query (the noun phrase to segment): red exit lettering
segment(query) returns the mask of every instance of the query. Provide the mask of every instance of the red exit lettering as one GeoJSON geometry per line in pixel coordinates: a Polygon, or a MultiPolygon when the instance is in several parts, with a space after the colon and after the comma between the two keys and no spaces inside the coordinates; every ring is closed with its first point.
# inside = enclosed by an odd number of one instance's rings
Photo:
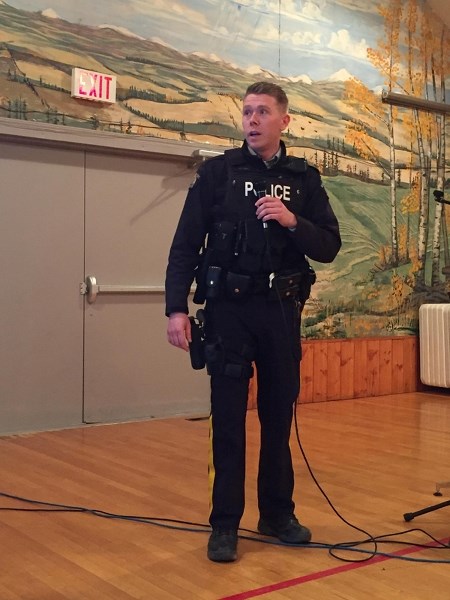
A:
{"type": "Polygon", "coordinates": [[[72,91],[72,95],[76,97],[105,102],[115,102],[116,82],[116,77],[108,75],[76,68],[73,70],[72,91]]]}

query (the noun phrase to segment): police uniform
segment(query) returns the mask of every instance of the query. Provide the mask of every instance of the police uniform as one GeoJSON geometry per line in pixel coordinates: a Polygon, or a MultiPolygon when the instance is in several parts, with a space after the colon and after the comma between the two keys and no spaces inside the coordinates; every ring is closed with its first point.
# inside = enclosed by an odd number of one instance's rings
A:
{"type": "Polygon", "coordinates": [[[308,165],[305,160],[288,156],[282,142],[279,154],[271,164],[252,153],[245,141],[242,148],[230,150],[202,164],[188,193],[170,251],[166,277],[166,314],[188,311],[187,299],[192,282],[196,279],[197,287],[193,302],[206,303],[206,364],[211,380],[210,452],[210,523],[213,528],[237,529],[244,510],[245,455],[245,425],[249,381],[255,363],[257,375],[257,407],[261,428],[261,440],[258,479],[258,504],[261,517],[271,520],[294,514],[293,494],[294,480],[289,442],[294,406],[300,387],[300,320],[301,308],[309,293],[312,273],[306,258],[326,263],[334,259],[341,245],[338,225],[317,169],[308,165]],[[256,217],[256,197],[266,195],[278,196],[297,219],[297,227],[289,230],[272,219],[265,224],[256,217]]]}

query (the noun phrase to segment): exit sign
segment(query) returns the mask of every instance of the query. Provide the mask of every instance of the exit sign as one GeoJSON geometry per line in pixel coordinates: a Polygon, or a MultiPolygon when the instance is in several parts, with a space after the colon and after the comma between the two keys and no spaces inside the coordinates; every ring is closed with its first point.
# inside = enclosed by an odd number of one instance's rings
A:
{"type": "Polygon", "coordinates": [[[116,77],[112,75],[100,73],[78,68],[73,68],[72,73],[72,88],[71,93],[72,97],[101,102],[115,103],[116,99],[116,77]]]}

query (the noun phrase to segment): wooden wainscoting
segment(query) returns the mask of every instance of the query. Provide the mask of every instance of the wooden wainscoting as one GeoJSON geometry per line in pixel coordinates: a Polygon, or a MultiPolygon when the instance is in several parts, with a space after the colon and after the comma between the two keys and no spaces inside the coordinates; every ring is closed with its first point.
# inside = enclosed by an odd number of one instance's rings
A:
{"type": "MultiPolygon", "coordinates": [[[[302,342],[303,356],[301,364],[301,384],[300,403],[306,403],[406,393],[420,390],[418,339],[416,336],[365,338],[322,340],[306,340],[302,342]]],[[[249,408],[255,408],[257,386],[255,377],[250,381],[249,400],[249,408]]]]}

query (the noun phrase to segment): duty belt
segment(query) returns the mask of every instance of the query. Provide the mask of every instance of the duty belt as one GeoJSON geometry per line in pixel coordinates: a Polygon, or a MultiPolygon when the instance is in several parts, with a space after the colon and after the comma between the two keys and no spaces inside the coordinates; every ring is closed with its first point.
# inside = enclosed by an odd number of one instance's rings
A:
{"type": "Polygon", "coordinates": [[[239,299],[258,294],[268,294],[274,298],[296,298],[303,287],[311,283],[308,279],[308,273],[298,272],[287,274],[274,274],[248,275],[224,270],[218,267],[211,267],[208,269],[207,284],[207,290],[206,299],[220,298],[239,299]]]}

